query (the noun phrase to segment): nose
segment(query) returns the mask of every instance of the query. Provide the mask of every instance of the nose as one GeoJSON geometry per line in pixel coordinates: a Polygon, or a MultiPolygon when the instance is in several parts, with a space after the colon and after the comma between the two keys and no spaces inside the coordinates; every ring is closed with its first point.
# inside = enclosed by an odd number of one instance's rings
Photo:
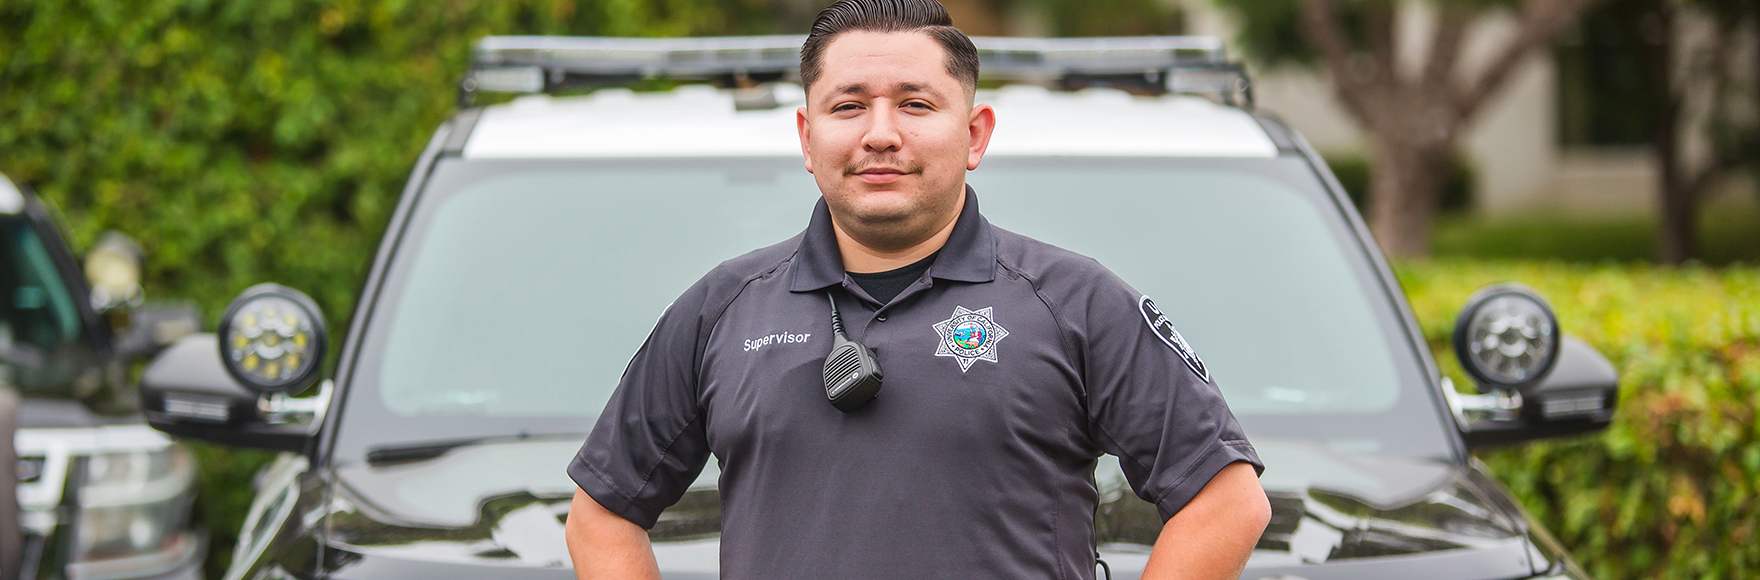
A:
{"type": "Polygon", "coordinates": [[[862,137],[862,144],[865,150],[871,153],[878,153],[898,150],[902,144],[902,136],[899,130],[897,120],[898,112],[895,107],[887,106],[875,106],[871,114],[867,115],[869,123],[862,137]]]}

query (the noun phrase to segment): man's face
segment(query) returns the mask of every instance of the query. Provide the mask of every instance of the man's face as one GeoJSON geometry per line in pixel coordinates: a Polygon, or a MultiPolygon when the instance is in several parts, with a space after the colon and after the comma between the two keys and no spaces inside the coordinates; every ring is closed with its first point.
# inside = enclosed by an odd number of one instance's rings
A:
{"type": "Polygon", "coordinates": [[[837,35],[822,55],[821,74],[810,89],[807,104],[796,115],[807,170],[812,172],[834,216],[847,228],[862,228],[879,237],[909,236],[927,226],[939,229],[962,197],[965,171],[978,167],[995,120],[988,105],[973,106],[964,86],[947,71],[945,51],[927,34],[920,32],[887,33],[852,31],[837,35]]]}

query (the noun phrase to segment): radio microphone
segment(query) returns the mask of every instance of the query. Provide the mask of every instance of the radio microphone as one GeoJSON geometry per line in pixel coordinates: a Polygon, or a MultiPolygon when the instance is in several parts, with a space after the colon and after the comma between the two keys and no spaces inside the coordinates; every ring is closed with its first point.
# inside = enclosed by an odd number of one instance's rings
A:
{"type": "Polygon", "coordinates": [[[823,376],[827,398],[834,407],[846,413],[862,408],[876,396],[882,384],[882,375],[874,350],[849,339],[844,330],[833,296],[827,292],[830,302],[833,333],[833,345],[823,367],[823,376]]]}

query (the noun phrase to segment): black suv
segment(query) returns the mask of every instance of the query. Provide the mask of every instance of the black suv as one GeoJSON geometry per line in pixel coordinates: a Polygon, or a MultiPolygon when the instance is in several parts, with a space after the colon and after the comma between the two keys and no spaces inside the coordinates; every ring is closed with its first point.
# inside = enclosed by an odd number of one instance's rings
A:
{"type": "MultiPolygon", "coordinates": [[[[460,92],[466,106],[438,130],[420,157],[371,267],[332,374],[324,374],[325,319],[303,294],[271,284],[250,289],[230,307],[216,335],[186,339],[157,358],[142,381],[151,424],[169,433],[285,452],[263,475],[228,578],[570,578],[562,527],[574,486],[563,471],[648,331],[671,299],[719,261],[788,237],[803,228],[819,192],[802,166],[792,117],[803,92],[791,80],[801,38],[612,39],[485,38],[460,92]],[[619,88],[650,77],[714,83],[650,93],[619,88]],[[482,109],[468,106],[484,90],[540,93],[482,109]],[[585,96],[547,94],[597,87],[585,96]],[[291,396],[316,383],[315,396],[291,396]]],[[[1325,163],[1283,122],[1252,111],[1250,84],[1213,38],[976,39],[999,124],[983,167],[969,175],[993,224],[1096,258],[1157,301],[1204,357],[1263,460],[1274,516],[1248,565],[1245,578],[1583,578],[1566,554],[1468,454],[1474,447],[1595,431],[1613,416],[1616,376],[1598,352],[1563,334],[1543,299],[1518,285],[1490,287],[1467,303],[1459,323],[1456,349],[1483,394],[1461,395],[1439,373],[1394,276],[1325,163]]],[[[714,578],[719,568],[717,470],[713,461],[690,493],[649,532],[665,578],[714,578]]],[[[1112,457],[1096,461],[1098,551],[1116,579],[1138,576],[1162,526],[1154,507],[1131,494],[1112,457]]]]}
{"type": "Polygon", "coordinates": [[[19,551],[19,559],[0,558],[0,565],[19,566],[21,578],[69,579],[198,578],[206,551],[206,535],[190,517],[197,468],[188,450],[146,425],[139,411],[135,388],[127,382],[127,364],[154,355],[166,344],[199,330],[200,314],[188,303],[144,303],[139,281],[141,253],[138,245],[123,235],[109,232],[87,253],[83,273],[47,206],[33,194],[0,175],[0,388],[19,394],[16,431],[10,434],[17,454],[16,495],[22,538],[5,549],[19,551]]]}

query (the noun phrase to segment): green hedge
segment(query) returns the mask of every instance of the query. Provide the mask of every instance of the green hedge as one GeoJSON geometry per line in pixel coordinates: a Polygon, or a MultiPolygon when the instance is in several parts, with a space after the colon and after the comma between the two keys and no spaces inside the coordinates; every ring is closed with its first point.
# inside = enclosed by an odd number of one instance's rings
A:
{"type": "MultiPolygon", "coordinates": [[[[333,328],[344,328],[366,265],[419,151],[455,106],[455,89],[476,38],[492,34],[559,34],[665,36],[770,32],[774,20],[765,2],[738,0],[478,0],[151,0],[0,0],[0,172],[33,189],[62,212],[75,249],[83,249],[107,229],[135,236],[147,252],[144,286],[150,298],[193,299],[213,318],[236,293],[254,283],[273,281],[304,290],[323,307],[333,328]]],[[[267,455],[196,445],[202,472],[198,508],[214,533],[208,571],[219,578],[250,500],[249,479],[267,455]]]]}
{"type": "Polygon", "coordinates": [[[149,253],[145,284],[151,296],[195,299],[213,317],[235,293],[256,282],[273,281],[306,290],[338,324],[348,315],[365,265],[417,155],[440,122],[454,110],[456,82],[468,64],[471,43],[483,35],[525,33],[654,36],[768,31],[769,19],[761,3],[717,0],[595,0],[429,1],[425,0],[227,1],[0,0],[0,171],[33,188],[65,213],[76,246],[83,247],[109,228],[135,236],[149,253]]]}
{"type": "Polygon", "coordinates": [[[1529,510],[1557,536],[1597,578],[1750,578],[1760,576],[1760,551],[1754,548],[1760,528],[1760,430],[1754,418],[1760,399],[1760,268],[1666,270],[1643,266],[1447,260],[1403,265],[1397,270],[1434,352],[1457,384],[1467,385],[1447,343],[1457,309],[1475,288],[1501,281],[1519,281],[1534,287],[1551,299],[1564,331],[1581,338],[1604,353],[1621,372],[1620,407],[1612,426],[1602,434],[1481,453],[1481,457],[1529,510]]]}
{"type": "MultiPolygon", "coordinates": [[[[1658,245],[1657,218],[1648,215],[1572,216],[1555,211],[1537,210],[1514,215],[1444,215],[1437,222],[1433,237],[1433,255],[1439,257],[1461,257],[1503,259],[1548,259],[1595,262],[1605,260],[1649,263],[1655,259],[1658,245]]],[[[1711,204],[1701,209],[1697,236],[1700,250],[1697,260],[1709,265],[1760,265],[1760,205],[1738,202],[1711,204]]]]}

